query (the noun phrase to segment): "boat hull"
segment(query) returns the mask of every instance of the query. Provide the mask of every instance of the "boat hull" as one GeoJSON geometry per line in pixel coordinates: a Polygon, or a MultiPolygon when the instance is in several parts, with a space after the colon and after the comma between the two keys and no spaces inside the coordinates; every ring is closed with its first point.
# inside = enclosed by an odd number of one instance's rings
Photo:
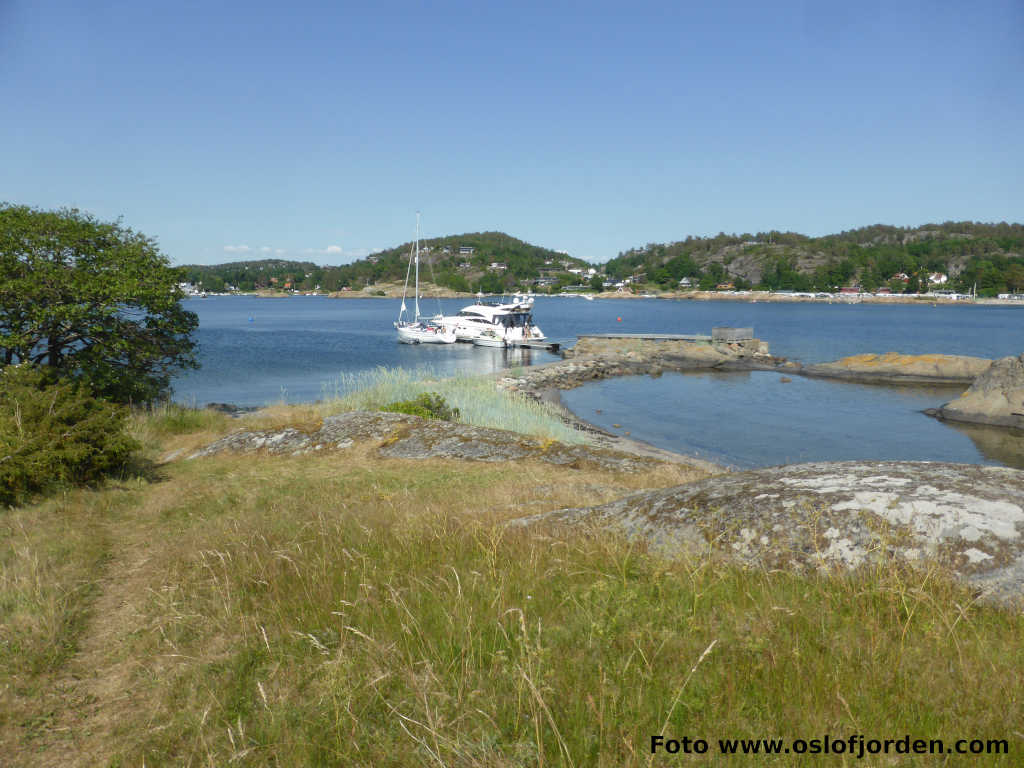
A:
{"type": "Polygon", "coordinates": [[[436,327],[413,324],[409,325],[398,325],[396,329],[399,343],[414,344],[424,343],[433,344],[450,344],[456,341],[455,334],[445,329],[436,327]]]}
{"type": "Polygon", "coordinates": [[[506,340],[501,338],[485,336],[480,336],[473,339],[472,343],[476,346],[498,348],[505,348],[511,345],[506,340]]]}

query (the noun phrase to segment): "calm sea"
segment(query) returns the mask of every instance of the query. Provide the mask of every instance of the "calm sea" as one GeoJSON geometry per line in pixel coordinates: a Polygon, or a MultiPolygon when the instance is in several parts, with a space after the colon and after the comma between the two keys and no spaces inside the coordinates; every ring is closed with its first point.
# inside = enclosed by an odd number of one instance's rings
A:
{"type": "MultiPolygon", "coordinates": [[[[564,403],[586,420],[659,446],[740,467],[764,466],[794,461],[866,458],[1001,463],[1024,467],[1021,438],[1001,431],[954,428],[921,415],[920,410],[941,404],[958,393],[945,389],[875,387],[799,378],[785,384],[777,374],[756,372],[740,374],[667,374],[659,378],[633,377],[598,382],[563,394],[564,403]]],[[[399,300],[367,299],[213,297],[185,302],[200,318],[198,337],[201,368],[174,381],[175,400],[191,404],[226,402],[242,405],[314,401],[335,390],[341,374],[382,367],[428,367],[438,374],[483,372],[558,359],[546,352],[481,348],[470,345],[405,345],[396,343],[393,325],[399,311],[399,300]]],[[[1024,307],[962,306],[705,302],[647,299],[586,301],[579,298],[538,297],[534,309],[535,320],[551,340],[572,344],[578,334],[608,332],[709,333],[712,326],[753,326],[756,336],[770,343],[772,353],[804,362],[820,362],[863,352],[941,353],[999,357],[1024,352],[1024,307]]],[[[467,300],[424,301],[423,311],[455,314],[467,300]]]]}

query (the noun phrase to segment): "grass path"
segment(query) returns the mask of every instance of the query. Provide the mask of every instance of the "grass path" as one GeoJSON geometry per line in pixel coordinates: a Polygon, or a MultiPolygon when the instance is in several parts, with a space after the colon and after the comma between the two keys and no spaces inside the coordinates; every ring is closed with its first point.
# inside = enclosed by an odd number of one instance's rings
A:
{"type": "Polygon", "coordinates": [[[73,651],[24,689],[28,696],[15,697],[13,712],[21,715],[0,741],[0,746],[13,760],[12,765],[35,766],[89,766],[108,763],[118,742],[113,736],[119,722],[127,721],[137,706],[132,696],[132,679],[140,664],[124,649],[124,640],[143,628],[144,617],[139,605],[152,587],[152,571],[148,568],[157,542],[161,540],[160,516],[162,504],[138,504],[143,496],[171,497],[166,483],[143,494],[133,490],[112,490],[92,499],[113,502],[96,509],[87,527],[90,546],[81,565],[84,570],[74,588],[81,618],[63,642],[73,651]]]}

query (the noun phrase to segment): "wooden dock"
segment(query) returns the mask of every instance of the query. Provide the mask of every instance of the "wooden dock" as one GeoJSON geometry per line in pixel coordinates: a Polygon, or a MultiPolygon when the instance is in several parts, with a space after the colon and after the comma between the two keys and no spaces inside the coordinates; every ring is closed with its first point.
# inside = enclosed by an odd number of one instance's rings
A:
{"type": "Polygon", "coordinates": [[[548,351],[557,354],[559,351],[559,343],[539,342],[516,342],[513,346],[517,348],[534,349],[539,349],[548,351]]]}
{"type": "Polygon", "coordinates": [[[655,341],[668,340],[672,340],[696,342],[711,342],[713,337],[709,335],[691,334],[662,334],[654,333],[650,334],[628,333],[606,333],[604,334],[585,334],[576,336],[580,339],[588,338],[605,339],[657,340],[655,341]]]}

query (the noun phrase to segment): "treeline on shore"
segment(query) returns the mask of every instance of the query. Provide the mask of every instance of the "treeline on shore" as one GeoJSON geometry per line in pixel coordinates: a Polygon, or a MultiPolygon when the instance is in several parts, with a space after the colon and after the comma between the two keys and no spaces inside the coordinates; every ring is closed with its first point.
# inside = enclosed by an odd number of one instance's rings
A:
{"type": "MultiPolygon", "coordinates": [[[[845,286],[855,286],[870,293],[886,287],[894,293],[919,293],[942,289],[987,296],[1024,291],[1024,224],[990,224],[966,221],[924,225],[914,228],[874,225],[816,238],[797,233],[776,231],[696,237],[669,243],[650,243],[618,254],[592,277],[581,273],[591,265],[580,259],[497,232],[469,233],[421,241],[421,266],[428,281],[455,291],[498,293],[526,289],[556,292],[582,283],[597,290],[623,281],[637,287],[675,289],[681,286],[710,291],[722,286],[743,289],[834,291],[845,286]]],[[[274,259],[182,267],[184,278],[207,292],[265,290],[336,291],[404,281],[412,243],[405,243],[344,266],[320,266],[311,262],[274,259]]]]}
{"type": "Polygon", "coordinates": [[[694,286],[708,291],[723,283],[730,283],[737,289],[762,288],[771,290],[830,291],[853,284],[870,293],[886,287],[897,293],[918,293],[939,289],[966,292],[976,289],[979,297],[1024,291],[1024,225],[948,222],[911,228],[876,225],[815,238],[792,232],[764,232],[697,237],[666,244],[650,244],[621,253],[604,267],[609,280],[627,279],[668,288],[678,285],[680,280],[688,277],[694,286]],[[944,283],[929,282],[932,275],[947,277],[944,283]]]}
{"type": "MultiPolygon", "coordinates": [[[[567,285],[579,280],[569,269],[587,267],[584,261],[550,249],[533,245],[500,232],[482,232],[420,240],[421,278],[454,291],[498,293],[530,284],[542,273],[553,275],[554,284],[567,285]]],[[[370,285],[405,281],[413,242],[408,242],[346,265],[320,266],[307,262],[280,260],[243,261],[209,266],[189,265],[183,267],[185,279],[206,291],[279,289],[336,291],[347,289],[359,290],[370,285]]]]}

